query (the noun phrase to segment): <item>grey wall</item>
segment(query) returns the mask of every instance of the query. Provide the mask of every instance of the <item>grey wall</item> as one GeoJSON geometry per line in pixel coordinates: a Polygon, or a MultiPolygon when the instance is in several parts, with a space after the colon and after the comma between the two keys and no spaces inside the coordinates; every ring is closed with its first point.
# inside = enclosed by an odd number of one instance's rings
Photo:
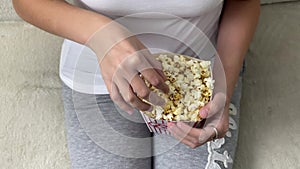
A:
{"type": "MultiPolygon", "coordinates": [[[[58,76],[58,68],[60,47],[62,39],[44,32],[20,20],[14,12],[10,1],[0,0],[0,85],[0,163],[2,168],[11,169],[21,168],[28,169],[44,169],[69,168],[69,162],[64,131],[63,110],[60,95],[60,82],[58,76]]],[[[283,168],[296,169],[300,168],[298,161],[300,161],[299,149],[300,143],[300,107],[299,100],[300,93],[298,89],[300,85],[300,34],[300,13],[300,2],[290,2],[286,3],[269,4],[262,7],[262,14],[258,28],[249,52],[246,58],[247,66],[244,81],[239,141],[234,169],[279,169],[283,168]]],[[[266,0],[261,3],[271,3],[276,1],[266,0]]]]}
{"type": "Polygon", "coordinates": [[[299,89],[300,83],[300,15],[300,2],[288,3],[263,6],[259,25],[256,34],[250,47],[250,51],[246,57],[247,65],[247,69],[244,80],[241,117],[240,120],[240,130],[235,169],[243,168],[256,169],[280,169],[285,168],[292,169],[296,169],[300,168],[300,156],[299,152],[300,148],[300,101],[300,93],[299,89]]]}

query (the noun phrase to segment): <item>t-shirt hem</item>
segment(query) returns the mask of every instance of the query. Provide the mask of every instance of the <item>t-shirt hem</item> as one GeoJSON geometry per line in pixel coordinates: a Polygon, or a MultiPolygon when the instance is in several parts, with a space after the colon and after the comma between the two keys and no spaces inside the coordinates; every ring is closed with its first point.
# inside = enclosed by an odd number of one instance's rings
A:
{"type": "Polygon", "coordinates": [[[67,86],[73,90],[81,93],[90,94],[109,94],[109,93],[105,85],[88,85],[80,83],[76,83],[72,80],[68,78],[61,73],[60,74],[60,78],[67,86]]]}

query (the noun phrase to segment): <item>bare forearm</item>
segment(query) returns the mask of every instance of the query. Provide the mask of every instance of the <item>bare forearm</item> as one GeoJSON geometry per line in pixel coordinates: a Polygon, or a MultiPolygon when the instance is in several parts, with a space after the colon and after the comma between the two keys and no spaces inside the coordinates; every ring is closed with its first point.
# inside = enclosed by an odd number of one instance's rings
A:
{"type": "Polygon", "coordinates": [[[57,35],[66,38],[70,39],[82,44],[86,43],[89,37],[102,26],[112,20],[104,16],[97,13],[79,8],[71,5],[67,3],[63,0],[13,0],[14,7],[18,14],[26,21],[46,31],[57,35]]]}
{"type": "Polygon", "coordinates": [[[225,4],[223,16],[222,15],[219,31],[217,45],[217,50],[220,56],[225,72],[226,76],[227,88],[227,96],[229,101],[232,95],[243,61],[244,57],[248,48],[254,33],[258,21],[260,10],[260,5],[259,0],[228,0],[225,4]]]}

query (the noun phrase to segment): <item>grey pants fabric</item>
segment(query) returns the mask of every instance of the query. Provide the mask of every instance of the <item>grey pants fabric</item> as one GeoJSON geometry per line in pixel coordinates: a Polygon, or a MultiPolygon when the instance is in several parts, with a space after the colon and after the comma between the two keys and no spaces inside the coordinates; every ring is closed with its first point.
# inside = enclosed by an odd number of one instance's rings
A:
{"type": "Polygon", "coordinates": [[[183,168],[192,169],[203,169],[207,168],[211,169],[228,168],[232,168],[235,150],[237,142],[238,134],[239,105],[241,94],[241,82],[242,78],[240,78],[235,90],[232,100],[232,104],[230,116],[230,128],[225,138],[207,143],[195,149],[190,148],[170,136],[165,135],[161,136],[154,136],[149,131],[140,114],[136,111],[133,115],[129,115],[116,107],[108,95],[95,95],[80,93],[73,90],[63,84],[62,93],[65,111],[65,122],[67,134],[68,146],[72,169],[167,169],[179,169],[183,168]]]}

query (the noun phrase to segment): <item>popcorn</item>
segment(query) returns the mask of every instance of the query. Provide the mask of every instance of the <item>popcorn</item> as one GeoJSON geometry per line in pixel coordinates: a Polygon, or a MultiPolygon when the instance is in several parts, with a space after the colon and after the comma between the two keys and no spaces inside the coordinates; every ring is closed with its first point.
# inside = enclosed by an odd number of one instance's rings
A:
{"type": "Polygon", "coordinates": [[[146,80],[146,85],[153,91],[166,100],[166,104],[162,107],[154,105],[152,104],[153,108],[151,112],[145,111],[143,113],[150,117],[157,120],[178,121],[190,121],[194,122],[201,121],[201,118],[199,114],[199,110],[207,103],[209,102],[212,95],[213,89],[214,80],[211,76],[211,70],[210,68],[212,62],[208,61],[197,60],[193,58],[181,55],[160,54],[156,59],[162,63],[163,71],[167,79],[166,83],[169,87],[169,93],[165,94],[159,90],[152,86],[146,80]]]}

